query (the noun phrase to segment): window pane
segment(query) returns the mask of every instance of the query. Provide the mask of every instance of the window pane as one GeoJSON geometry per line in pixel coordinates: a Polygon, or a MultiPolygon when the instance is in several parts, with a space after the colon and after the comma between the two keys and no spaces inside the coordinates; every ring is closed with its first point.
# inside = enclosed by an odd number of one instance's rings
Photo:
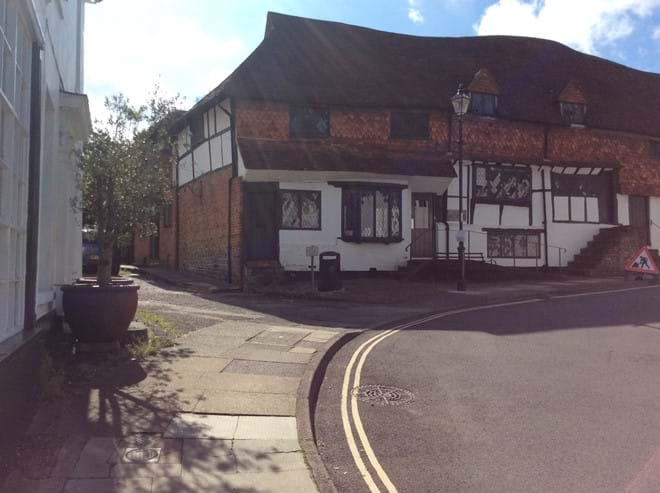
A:
{"type": "Polygon", "coordinates": [[[561,113],[565,120],[569,123],[580,124],[584,123],[585,116],[586,112],[586,104],[576,103],[561,102],[561,113]]]}
{"type": "Polygon", "coordinates": [[[495,95],[473,92],[471,94],[471,98],[469,111],[474,114],[485,116],[493,116],[496,114],[497,96],[495,95]]]}
{"type": "Polygon", "coordinates": [[[502,235],[501,244],[501,257],[513,257],[514,250],[513,239],[512,235],[502,235]]]}
{"type": "Polygon", "coordinates": [[[375,198],[376,196],[376,238],[387,238],[389,235],[388,227],[389,219],[389,197],[388,192],[376,191],[375,198]]]}
{"type": "Polygon", "coordinates": [[[374,193],[370,191],[361,193],[361,237],[366,238],[370,238],[374,237],[374,193]]]}
{"type": "Polygon", "coordinates": [[[400,139],[429,139],[429,114],[425,112],[395,112],[390,113],[390,137],[400,139]]]}
{"type": "Polygon", "coordinates": [[[540,257],[540,235],[528,235],[527,238],[527,256],[530,257],[536,257],[534,258],[540,257]]]}
{"type": "Polygon", "coordinates": [[[401,238],[401,192],[391,192],[389,196],[390,196],[391,206],[391,238],[401,238]]]}
{"type": "Polygon", "coordinates": [[[343,236],[349,238],[355,237],[356,231],[356,227],[355,223],[356,213],[356,206],[358,198],[356,192],[349,190],[343,190],[342,194],[343,206],[343,236]]]}
{"type": "Polygon", "coordinates": [[[320,211],[319,207],[320,203],[320,193],[316,192],[302,192],[301,195],[302,219],[302,229],[316,229],[320,228],[320,211]]]}
{"type": "Polygon", "coordinates": [[[501,249],[500,247],[501,243],[501,239],[500,235],[496,234],[488,234],[487,240],[488,242],[488,257],[501,257],[501,249]]]}
{"type": "Polygon", "coordinates": [[[514,247],[515,257],[528,257],[527,250],[527,235],[522,234],[513,236],[514,242],[514,247]]]}
{"type": "Polygon", "coordinates": [[[282,228],[300,228],[300,219],[297,199],[297,195],[293,192],[282,192],[282,228]]]}
{"type": "Polygon", "coordinates": [[[317,108],[301,107],[290,109],[290,136],[301,138],[325,138],[329,136],[330,126],[329,111],[317,108]]]}

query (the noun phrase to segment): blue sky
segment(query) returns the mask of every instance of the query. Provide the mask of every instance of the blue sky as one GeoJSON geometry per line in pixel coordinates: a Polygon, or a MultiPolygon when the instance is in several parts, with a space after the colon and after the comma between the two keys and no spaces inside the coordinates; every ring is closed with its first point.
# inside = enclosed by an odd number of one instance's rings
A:
{"type": "Polygon", "coordinates": [[[103,97],[121,91],[136,100],[142,99],[157,80],[168,93],[179,93],[185,97],[184,106],[188,107],[222,81],[258,44],[263,36],[267,11],[271,11],[356,24],[377,29],[424,36],[468,36],[492,34],[510,34],[543,37],[557,40],[582,51],[595,54],[643,70],[660,72],[660,0],[279,0],[104,0],[101,4],[87,6],[86,33],[86,89],[90,97],[93,116],[101,116],[103,97]]]}

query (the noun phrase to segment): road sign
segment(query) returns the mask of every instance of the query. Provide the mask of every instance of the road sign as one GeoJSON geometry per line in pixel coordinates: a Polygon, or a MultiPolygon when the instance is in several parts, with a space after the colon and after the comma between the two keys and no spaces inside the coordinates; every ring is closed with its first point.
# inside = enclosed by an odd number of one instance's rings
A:
{"type": "Polygon", "coordinates": [[[307,246],[306,249],[306,256],[310,257],[314,257],[319,255],[319,247],[317,246],[307,246]]]}
{"type": "Polygon", "coordinates": [[[650,252],[648,247],[643,247],[625,267],[625,271],[647,274],[653,274],[658,275],[660,272],[650,252]]]}

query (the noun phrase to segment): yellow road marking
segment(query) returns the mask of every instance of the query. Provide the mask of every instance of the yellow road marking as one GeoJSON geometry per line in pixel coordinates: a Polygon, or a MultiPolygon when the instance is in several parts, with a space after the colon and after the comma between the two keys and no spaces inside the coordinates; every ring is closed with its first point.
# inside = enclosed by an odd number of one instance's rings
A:
{"type": "Polygon", "coordinates": [[[341,407],[342,423],[348,444],[355,463],[363,479],[372,493],[380,493],[380,489],[368,469],[359,451],[351,425],[352,418],[360,441],[372,468],[389,493],[397,493],[397,489],[391,481],[378,460],[367,437],[359,412],[357,398],[353,393],[352,389],[359,386],[361,379],[361,372],[368,355],[375,346],[386,338],[408,328],[428,322],[458,314],[507,306],[511,306],[542,301],[542,299],[532,299],[519,301],[488,305],[470,308],[454,310],[429,316],[397,326],[370,338],[359,346],[352,356],[345,370],[342,388],[341,407]],[[354,377],[354,384],[350,384],[353,367],[359,356],[360,358],[354,377]],[[349,414],[348,399],[350,393],[351,403],[349,414]]]}

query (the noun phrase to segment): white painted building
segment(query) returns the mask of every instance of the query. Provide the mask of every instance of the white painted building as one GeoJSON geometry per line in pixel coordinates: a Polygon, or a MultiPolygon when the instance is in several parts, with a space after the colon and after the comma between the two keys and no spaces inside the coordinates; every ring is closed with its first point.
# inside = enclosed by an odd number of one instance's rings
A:
{"type": "Polygon", "coordinates": [[[0,310],[0,341],[9,340],[12,336],[31,329],[42,319],[54,311],[58,284],[69,283],[81,275],[81,217],[71,207],[71,199],[79,194],[76,178],[77,150],[92,129],[87,99],[83,92],[83,52],[84,0],[0,0],[0,310]]]}

